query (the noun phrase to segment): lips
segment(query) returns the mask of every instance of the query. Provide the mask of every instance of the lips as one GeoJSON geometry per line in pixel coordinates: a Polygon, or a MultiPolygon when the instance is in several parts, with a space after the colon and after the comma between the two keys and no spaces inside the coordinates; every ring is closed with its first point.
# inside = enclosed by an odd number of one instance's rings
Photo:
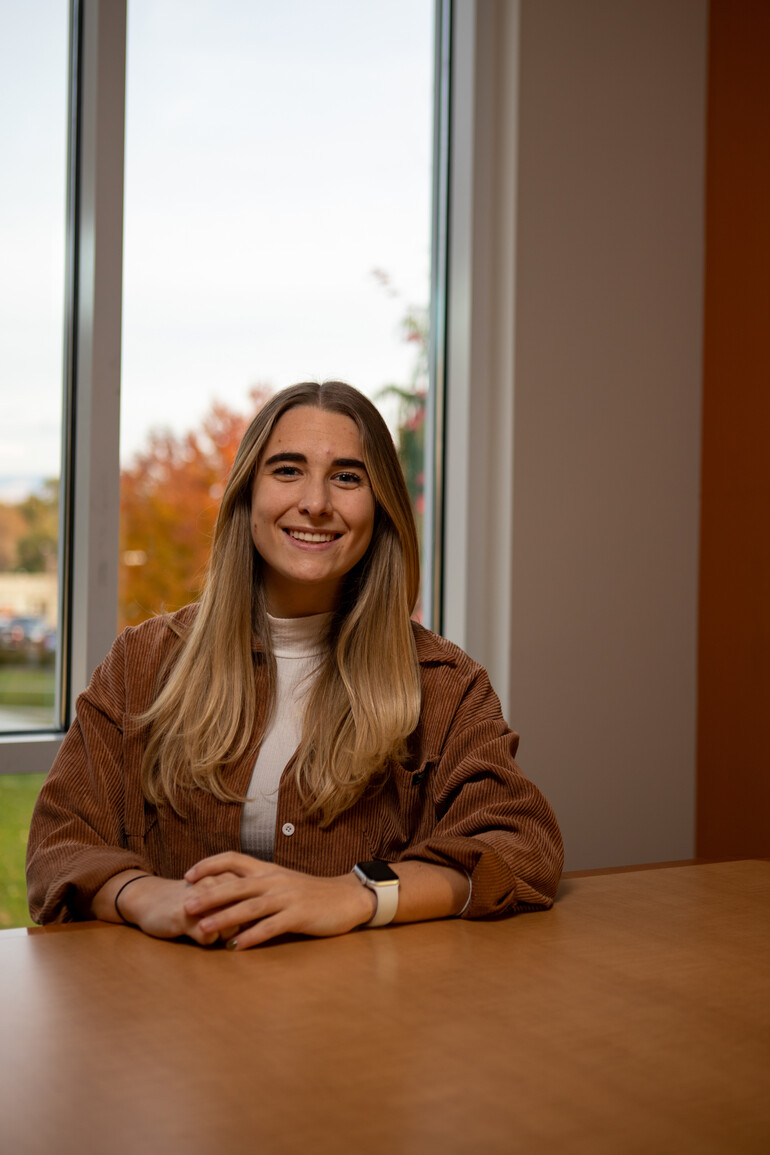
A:
{"type": "Polygon", "coordinates": [[[295,540],[314,544],[327,543],[335,540],[341,535],[337,533],[322,532],[316,531],[304,531],[289,529],[283,531],[290,537],[295,540]]]}

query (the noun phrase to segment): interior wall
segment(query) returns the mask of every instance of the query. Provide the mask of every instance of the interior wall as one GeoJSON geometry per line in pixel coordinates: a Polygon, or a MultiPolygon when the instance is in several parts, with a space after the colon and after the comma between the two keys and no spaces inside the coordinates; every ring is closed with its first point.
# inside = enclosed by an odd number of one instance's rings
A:
{"type": "Polygon", "coordinates": [[[707,0],[523,0],[521,5],[514,395],[514,445],[511,722],[521,733],[521,764],[554,803],[565,836],[568,868],[577,869],[691,857],[694,851],[698,543],[702,343],[703,207],[707,20],[707,0]]]}
{"type": "Polygon", "coordinates": [[[697,846],[700,856],[770,855],[770,783],[767,730],[770,703],[770,456],[767,449],[770,438],[770,5],[764,0],[711,0],[710,27],[706,243],[699,684],[697,846]]]}

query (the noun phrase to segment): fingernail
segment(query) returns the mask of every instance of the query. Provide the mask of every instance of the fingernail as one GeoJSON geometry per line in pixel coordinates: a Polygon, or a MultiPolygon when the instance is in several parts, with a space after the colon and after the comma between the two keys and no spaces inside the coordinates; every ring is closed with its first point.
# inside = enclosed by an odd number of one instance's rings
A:
{"type": "Polygon", "coordinates": [[[238,939],[233,939],[228,941],[225,948],[229,951],[235,951],[238,946],[238,939]]]}

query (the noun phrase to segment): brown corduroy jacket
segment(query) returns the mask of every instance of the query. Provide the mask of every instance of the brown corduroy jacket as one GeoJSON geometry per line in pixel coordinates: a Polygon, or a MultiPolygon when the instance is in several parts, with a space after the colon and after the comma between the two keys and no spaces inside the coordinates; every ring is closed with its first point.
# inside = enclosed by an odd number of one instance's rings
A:
{"type": "MultiPolygon", "coordinates": [[[[551,906],[563,863],[561,835],[549,804],[513,761],[519,738],[507,727],[485,671],[455,645],[414,624],[422,684],[421,721],[409,741],[409,756],[326,829],[304,812],[289,762],[279,786],[274,862],[319,876],[347,873],[357,861],[418,859],[468,870],[472,880],[472,898],[464,917],[480,918],[551,906]]],[[[112,875],[133,867],[165,877],[180,878],[190,866],[208,855],[240,848],[241,803],[225,803],[198,789],[189,794],[183,819],[165,804],[156,808],[145,801],[139,780],[145,732],[127,723],[149,706],[157,687],[159,672],[176,638],[163,618],[156,618],[121,633],[77,703],[77,714],[39,796],[31,825],[27,861],[29,901],[33,919],[43,923],[90,918],[92,897],[112,875]]],[[[242,797],[247,791],[258,747],[256,740],[243,758],[227,769],[226,780],[242,797]]],[[[187,624],[196,609],[188,607],[176,616],[187,624]]],[[[257,694],[262,664],[256,663],[257,694]]]]}

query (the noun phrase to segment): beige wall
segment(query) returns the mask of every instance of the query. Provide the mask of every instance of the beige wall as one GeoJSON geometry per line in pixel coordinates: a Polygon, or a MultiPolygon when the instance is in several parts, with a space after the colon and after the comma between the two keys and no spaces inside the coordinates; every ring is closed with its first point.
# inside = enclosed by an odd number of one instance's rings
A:
{"type": "Polygon", "coordinates": [[[514,392],[512,646],[509,716],[522,735],[521,764],[549,795],[563,824],[569,868],[580,868],[689,857],[694,853],[696,658],[703,264],[707,0],[523,0],[520,6],[514,392]]]}

